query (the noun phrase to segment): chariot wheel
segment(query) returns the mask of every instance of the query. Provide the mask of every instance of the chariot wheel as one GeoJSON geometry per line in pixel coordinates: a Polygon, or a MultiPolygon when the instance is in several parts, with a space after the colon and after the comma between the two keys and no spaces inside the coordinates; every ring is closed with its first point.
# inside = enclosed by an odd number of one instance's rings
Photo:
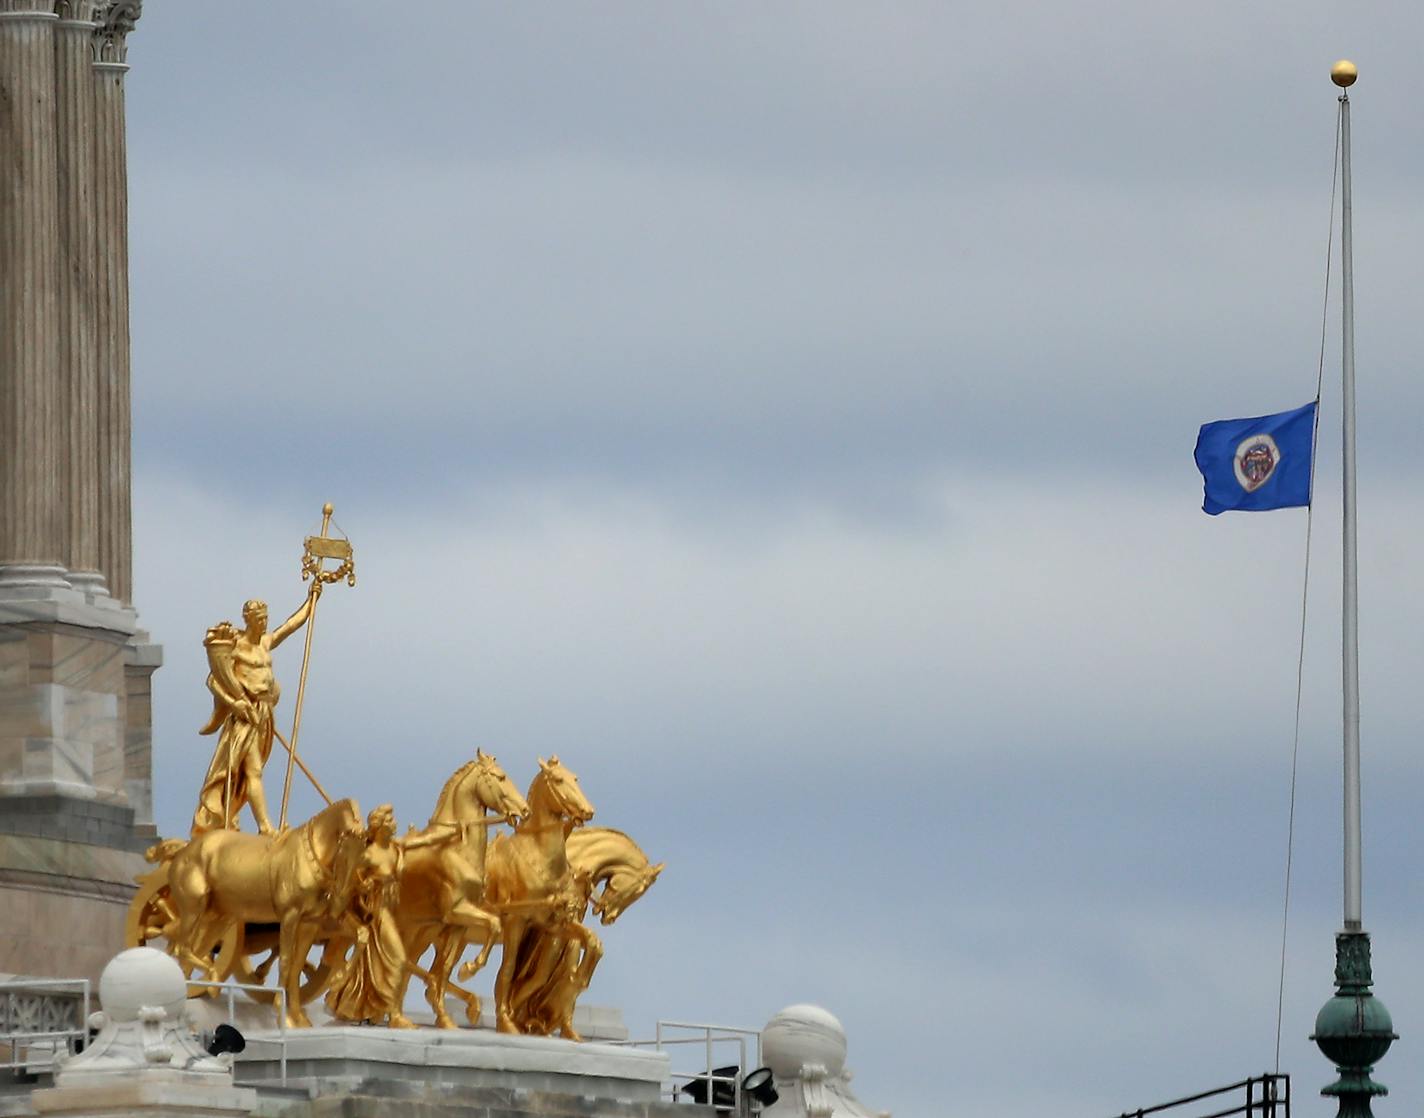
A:
{"type": "Polygon", "coordinates": [[[138,878],[138,889],[131,901],[126,918],[124,943],[126,947],[144,946],[151,940],[160,939],[176,918],[170,897],[166,865],[162,865],[138,878]]]}

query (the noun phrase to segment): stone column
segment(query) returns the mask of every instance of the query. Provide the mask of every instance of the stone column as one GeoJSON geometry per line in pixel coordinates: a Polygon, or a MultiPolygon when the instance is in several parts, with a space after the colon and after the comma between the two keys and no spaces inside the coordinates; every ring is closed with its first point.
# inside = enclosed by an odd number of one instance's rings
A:
{"type": "Polygon", "coordinates": [[[65,515],[63,556],[71,584],[93,598],[108,593],[99,569],[97,520],[99,471],[97,450],[98,338],[96,318],[98,241],[95,207],[95,98],[92,45],[98,0],[58,0],[55,30],[59,306],[58,323],[58,364],[65,421],[60,480],[65,515]]]}
{"type": "Polygon", "coordinates": [[[54,33],[57,20],[53,0],[0,0],[0,189],[0,264],[9,280],[0,286],[0,480],[0,599],[72,594],[63,566],[63,524],[60,468],[66,449],[60,437],[57,244],[56,133],[54,33]]]}
{"type": "Polygon", "coordinates": [[[105,8],[94,36],[95,120],[95,183],[98,242],[96,313],[98,334],[98,562],[112,597],[126,604],[132,602],[131,481],[131,440],[127,189],[124,90],[128,33],[132,31],[141,11],[141,0],[115,0],[105,8]]]}
{"type": "Polygon", "coordinates": [[[138,630],[130,599],[128,298],[123,90],[124,38],[137,16],[137,4],[79,0],[0,0],[0,972],[93,975],[122,939],[127,904],[151,834],[147,771],[150,749],[148,678],[162,655],[138,630]]]}

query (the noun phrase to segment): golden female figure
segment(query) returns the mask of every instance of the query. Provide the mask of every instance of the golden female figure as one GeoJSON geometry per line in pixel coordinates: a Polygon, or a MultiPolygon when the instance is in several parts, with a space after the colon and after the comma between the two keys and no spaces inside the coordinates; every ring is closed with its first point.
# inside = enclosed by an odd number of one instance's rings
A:
{"type": "Polygon", "coordinates": [[[334,977],[325,1004],[331,1015],[346,1021],[379,1023],[384,1019],[392,1028],[414,1028],[413,1024],[401,1011],[401,1000],[406,984],[407,958],[396,916],[406,849],[443,844],[451,840],[452,835],[424,835],[395,839],[396,822],[391,804],[376,807],[368,817],[365,848],[356,857],[354,866],[344,867],[351,880],[338,885],[337,897],[349,897],[345,909],[349,921],[355,923],[356,946],[340,972],[334,977]]]}

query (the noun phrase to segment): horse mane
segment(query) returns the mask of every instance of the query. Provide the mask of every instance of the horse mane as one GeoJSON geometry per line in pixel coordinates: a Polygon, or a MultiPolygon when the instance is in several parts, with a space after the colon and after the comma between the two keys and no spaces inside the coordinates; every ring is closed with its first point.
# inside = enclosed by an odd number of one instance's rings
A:
{"type": "Polygon", "coordinates": [[[454,772],[448,779],[438,795],[435,809],[429,820],[428,825],[434,825],[443,808],[448,804],[456,786],[462,782],[469,773],[479,762],[478,757],[466,763],[454,772]]]}
{"type": "Polygon", "coordinates": [[[591,880],[597,880],[619,868],[640,870],[651,864],[646,855],[632,838],[618,829],[604,827],[584,827],[573,830],[565,840],[567,860],[581,872],[587,873],[591,880]]]}

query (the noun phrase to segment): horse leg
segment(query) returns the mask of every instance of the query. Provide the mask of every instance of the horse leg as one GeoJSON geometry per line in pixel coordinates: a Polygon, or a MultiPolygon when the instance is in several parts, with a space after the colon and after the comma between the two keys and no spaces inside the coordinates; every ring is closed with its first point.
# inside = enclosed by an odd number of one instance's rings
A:
{"type": "Polygon", "coordinates": [[[148,939],[163,938],[172,944],[174,936],[179,925],[179,917],[170,900],[160,894],[156,899],[154,906],[156,917],[162,921],[161,925],[151,927],[143,929],[148,939]]]}
{"type": "Polygon", "coordinates": [[[316,928],[305,928],[302,911],[292,908],[282,913],[279,936],[279,982],[284,992],[284,1016],[286,1027],[311,1027],[311,1022],[301,1002],[300,982],[307,954],[315,940],[316,928]]]}
{"type": "Polygon", "coordinates": [[[191,976],[196,970],[209,979],[212,975],[212,961],[199,953],[200,934],[207,922],[208,908],[208,884],[202,871],[194,865],[175,872],[172,888],[173,898],[179,912],[173,935],[169,940],[169,951],[185,969],[185,976],[191,976]]]}
{"type": "Polygon", "coordinates": [[[449,954],[448,929],[440,928],[431,931],[428,927],[419,934],[415,945],[417,950],[408,956],[415,961],[433,944],[435,951],[426,979],[426,999],[434,1013],[437,1027],[449,1029],[458,1027],[450,1016],[445,1004],[449,973],[453,963],[449,954]]]}
{"type": "Polygon", "coordinates": [[[487,963],[495,944],[501,938],[501,926],[499,918],[492,916],[486,923],[486,935],[480,951],[473,964],[472,974],[483,968],[487,963]]]}
{"type": "Polygon", "coordinates": [[[484,929],[483,945],[478,957],[473,963],[462,966],[459,975],[461,981],[467,981],[486,964],[494,943],[501,935],[501,920],[497,915],[481,907],[467,895],[461,897],[454,888],[442,889],[441,902],[444,923],[448,926],[459,926],[458,946],[450,958],[450,968],[444,972],[447,979],[468,935],[475,929],[484,929]]]}
{"type": "Polygon", "coordinates": [[[560,988],[560,995],[557,999],[557,1026],[562,1036],[571,1040],[578,1041],[583,1039],[574,1027],[572,1019],[578,996],[588,988],[593,972],[603,955],[603,948],[600,938],[590,930],[580,925],[574,925],[578,937],[582,939],[582,957],[576,964],[574,958],[574,944],[570,943],[567,957],[560,967],[566,972],[554,980],[560,988]]]}
{"type": "Polygon", "coordinates": [[[462,965],[460,972],[460,980],[467,980],[471,978],[486,965],[496,942],[501,939],[501,924],[499,918],[489,914],[489,918],[484,923],[486,932],[480,951],[475,960],[462,965]]]}
{"type": "Polygon", "coordinates": [[[494,988],[497,1031],[504,1033],[516,1033],[520,1031],[514,1020],[511,1004],[511,989],[518,964],[518,957],[528,923],[527,919],[522,917],[506,917],[502,922],[503,955],[494,988]]]}
{"type": "Polygon", "coordinates": [[[495,943],[501,936],[502,926],[500,917],[468,901],[462,901],[452,909],[448,917],[450,923],[460,926],[462,933],[462,947],[465,937],[482,928],[484,933],[481,950],[475,960],[462,966],[460,970],[460,980],[468,980],[486,965],[495,943]]]}
{"type": "MultiPolygon", "coordinates": [[[[443,989],[446,996],[453,996],[464,1002],[466,1017],[472,1026],[478,1026],[482,1007],[482,999],[476,994],[458,985],[451,977],[455,962],[468,944],[467,929],[457,926],[446,926],[435,941],[436,956],[432,971],[436,968],[443,977],[443,989]]],[[[448,1027],[457,1027],[451,1019],[448,1027]]]]}
{"type": "Polygon", "coordinates": [[[588,989],[594,971],[603,956],[604,950],[600,938],[592,931],[580,925],[575,925],[577,938],[582,939],[582,956],[574,976],[580,990],[588,989]]]}
{"type": "Polygon", "coordinates": [[[421,941],[421,930],[417,928],[403,928],[399,929],[403,955],[406,964],[397,980],[396,987],[395,1004],[403,1007],[410,982],[416,972],[411,968],[417,964],[425,946],[421,941]]]}

